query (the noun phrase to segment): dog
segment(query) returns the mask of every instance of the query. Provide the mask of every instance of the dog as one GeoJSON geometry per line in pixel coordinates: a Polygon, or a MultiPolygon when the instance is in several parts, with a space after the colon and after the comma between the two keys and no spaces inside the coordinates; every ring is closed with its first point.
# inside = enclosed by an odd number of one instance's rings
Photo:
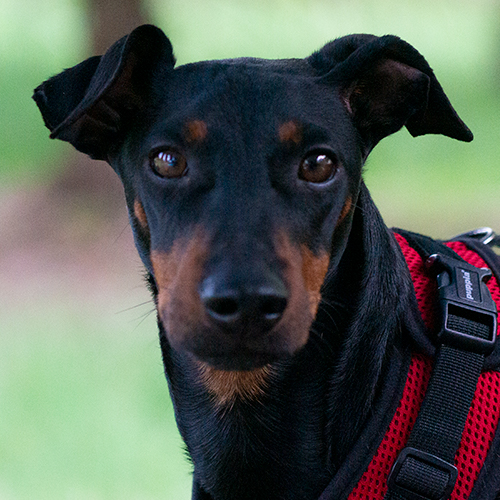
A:
{"type": "Polygon", "coordinates": [[[144,264],[157,310],[163,361],[179,429],[194,466],[193,500],[316,500],[341,467],[359,437],[388,378],[396,373],[408,352],[408,333],[414,292],[408,268],[391,231],[386,227],[361,177],[366,158],[380,140],[404,127],[414,136],[438,133],[467,143],[474,137],[452,106],[426,60],[412,46],[395,36],[352,35],[332,41],[306,59],[268,60],[248,58],[202,62],[176,67],[171,44],[160,28],[145,24],[114,44],[104,55],[90,58],[46,81],[35,90],[34,98],[53,137],[71,143],[78,151],[111,164],[123,183],[137,249],[144,264]]]}

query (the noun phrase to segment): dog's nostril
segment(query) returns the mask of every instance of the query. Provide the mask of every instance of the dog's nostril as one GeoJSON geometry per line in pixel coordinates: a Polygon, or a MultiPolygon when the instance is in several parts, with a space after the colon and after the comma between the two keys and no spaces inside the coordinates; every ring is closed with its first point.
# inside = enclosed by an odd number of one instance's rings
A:
{"type": "Polygon", "coordinates": [[[238,301],[233,298],[221,297],[216,297],[204,300],[205,306],[209,312],[214,313],[222,318],[228,318],[236,316],[238,313],[240,308],[239,307],[238,301]]]}
{"type": "Polygon", "coordinates": [[[286,308],[287,302],[287,298],[280,296],[269,295],[267,296],[263,296],[261,301],[260,308],[260,313],[268,320],[276,320],[280,318],[286,308]]]}
{"type": "Polygon", "coordinates": [[[200,297],[205,308],[206,313],[216,321],[228,324],[234,324],[238,322],[245,322],[266,323],[267,327],[270,327],[280,319],[286,309],[287,303],[287,298],[286,291],[282,294],[276,291],[267,289],[258,289],[253,292],[226,290],[226,293],[218,294],[210,287],[208,286],[200,290],[200,297]]]}

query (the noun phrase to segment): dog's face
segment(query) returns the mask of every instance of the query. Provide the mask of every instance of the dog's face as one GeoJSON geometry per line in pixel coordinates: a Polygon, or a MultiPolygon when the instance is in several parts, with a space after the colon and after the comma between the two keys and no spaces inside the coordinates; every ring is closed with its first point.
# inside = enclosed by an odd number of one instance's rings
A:
{"type": "Polygon", "coordinates": [[[158,291],[158,311],[172,345],[179,350],[188,351],[215,367],[241,369],[262,365],[294,352],[304,344],[320,299],[320,288],[329,265],[332,233],[351,210],[359,182],[361,165],[360,145],[346,109],[328,87],[315,82],[306,63],[273,67],[272,63],[244,60],[227,63],[204,63],[180,68],[161,78],[165,83],[153,100],[155,104],[140,119],[112,162],[125,183],[135,223],[150,241],[148,256],[158,291]]]}
{"type": "Polygon", "coordinates": [[[346,243],[361,178],[362,163],[377,141],[405,125],[413,134],[442,133],[463,140],[471,140],[470,132],[456,115],[429,67],[416,51],[395,37],[353,36],[334,42],[306,60],[267,61],[248,59],[199,63],[175,68],[169,41],[157,28],[145,25],[117,43],[101,58],[92,58],[41,85],[34,94],[53,136],[71,142],[77,149],[110,162],[123,182],[138,249],[158,291],[157,302],[159,316],[171,346],[213,367],[225,370],[249,370],[293,354],[305,344],[321,298],[321,287],[328,271],[337,267],[346,243]],[[72,93],[61,92],[72,83],[72,93]]]}

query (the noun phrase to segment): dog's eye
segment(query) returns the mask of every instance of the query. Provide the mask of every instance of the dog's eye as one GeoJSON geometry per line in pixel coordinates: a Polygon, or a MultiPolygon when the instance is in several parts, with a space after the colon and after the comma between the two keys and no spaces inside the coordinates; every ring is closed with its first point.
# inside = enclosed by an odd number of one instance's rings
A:
{"type": "Polygon", "coordinates": [[[335,157],[324,154],[311,154],[302,160],[299,169],[298,175],[301,180],[312,183],[324,183],[332,179],[336,172],[337,168],[337,161],[335,157]]]}
{"type": "Polygon", "coordinates": [[[163,178],[179,178],[186,174],[187,170],[187,161],[183,155],[174,151],[162,151],[159,152],[151,158],[151,167],[157,175],[163,178]]]}

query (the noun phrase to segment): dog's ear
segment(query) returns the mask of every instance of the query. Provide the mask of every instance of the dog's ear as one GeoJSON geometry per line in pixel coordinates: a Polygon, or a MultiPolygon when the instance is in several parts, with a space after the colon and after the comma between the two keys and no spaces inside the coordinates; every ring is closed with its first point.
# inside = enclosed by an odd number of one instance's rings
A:
{"type": "Polygon", "coordinates": [[[151,25],[143,25],[118,41],[102,56],[92,57],[48,80],[35,89],[34,98],[42,114],[45,123],[51,132],[51,138],[57,138],[69,142],[77,149],[96,159],[107,159],[109,149],[118,139],[126,126],[145,102],[154,71],[160,64],[173,69],[175,62],[170,41],[159,28],[151,25]]]}
{"type": "Polygon", "coordinates": [[[472,133],[459,117],[449,101],[428,63],[419,52],[407,43],[395,36],[376,37],[371,35],[352,35],[334,41],[309,57],[308,61],[316,70],[322,79],[336,85],[345,104],[356,126],[369,148],[373,147],[379,140],[405,126],[413,136],[428,134],[441,134],[463,141],[471,141],[473,137],[472,133]]]}

